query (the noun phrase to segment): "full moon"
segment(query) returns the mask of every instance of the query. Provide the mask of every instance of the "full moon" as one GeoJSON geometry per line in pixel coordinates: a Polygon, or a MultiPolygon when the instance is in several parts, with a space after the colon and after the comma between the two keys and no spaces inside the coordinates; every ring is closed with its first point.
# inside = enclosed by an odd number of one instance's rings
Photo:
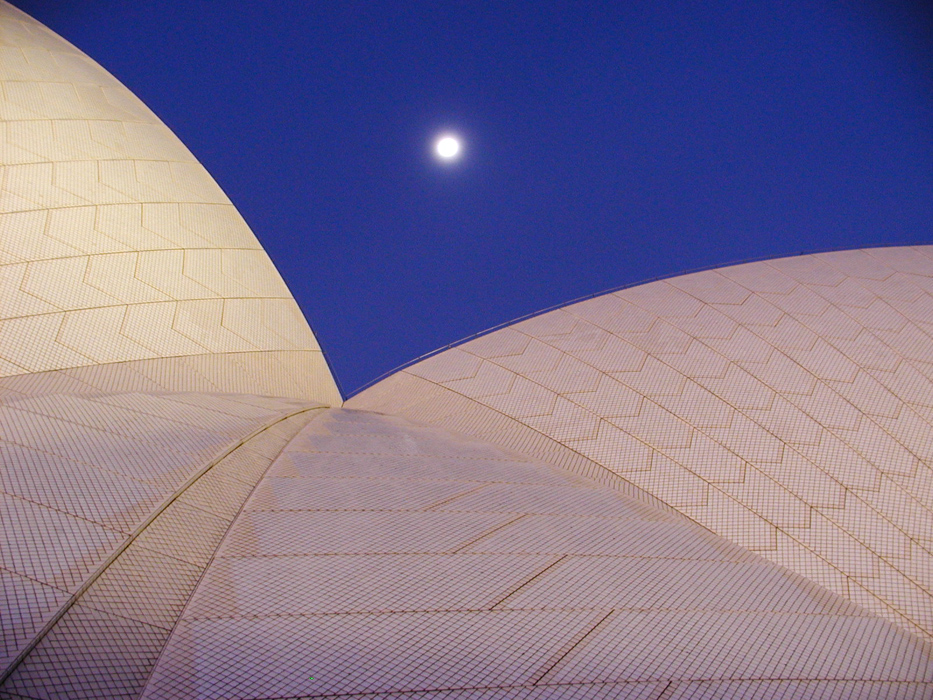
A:
{"type": "Polygon", "coordinates": [[[443,160],[452,160],[458,156],[461,150],[461,146],[460,142],[456,137],[449,135],[444,135],[437,139],[435,143],[435,151],[438,157],[443,160]]]}

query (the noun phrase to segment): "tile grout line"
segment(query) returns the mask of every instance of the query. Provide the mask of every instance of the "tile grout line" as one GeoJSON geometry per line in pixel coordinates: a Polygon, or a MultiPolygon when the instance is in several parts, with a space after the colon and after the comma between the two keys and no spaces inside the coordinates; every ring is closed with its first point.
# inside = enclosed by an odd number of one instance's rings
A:
{"type": "Polygon", "coordinates": [[[530,679],[529,683],[536,686],[542,680],[565,658],[588,637],[605,623],[608,618],[614,614],[615,610],[610,610],[583,634],[572,641],[563,653],[558,652],[553,662],[545,668],[537,673],[530,679]]]}
{"type": "MultiPolygon", "coordinates": [[[[143,697],[150,682],[180,622],[217,555],[246,506],[265,476],[272,468],[290,444],[317,416],[313,416],[296,431],[269,462],[242,503],[215,547],[210,558],[203,568],[185,603],[175,619],[174,623],[147,675],[136,698],[143,697]]],[[[301,414],[310,412],[315,409],[307,409],[285,416],[280,422],[287,420],[301,414]]],[[[276,424],[267,425],[267,429],[276,424]]]]}
{"type": "Polygon", "coordinates": [[[486,537],[510,525],[527,516],[527,514],[522,514],[517,517],[511,519],[492,528],[452,550],[448,550],[450,554],[455,554],[486,537]]]}
{"type": "Polygon", "coordinates": [[[534,581],[558,564],[568,558],[571,554],[567,554],[560,557],[543,568],[524,581],[488,608],[491,610],[495,609],[509,598],[534,581]]]}
{"type": "Polygon", "coordinates": [[[65,615],[103,574],[158,517],[190,487],[206,473],[255,437],[281,422],[298,415],[324,408],[319,406],[304,408],[279,416],[256,429],[230,446],[190,477],[172,494],[153,510],[147,518],[105,560],[84,582],[76,592],[70,595],[68,599],[11,662],[0,676],[0,689],[8,681],[15,671],[65,615]]]}
{"type": "Polygon", "coordinates": [[[462,497],[473,494],[487,487],[491,483],[484,481],[475,487],[448,497],[441,500],[421,509],[418,509],[419,512],[434,512],[434,509],[452,502],[462,497]]]}

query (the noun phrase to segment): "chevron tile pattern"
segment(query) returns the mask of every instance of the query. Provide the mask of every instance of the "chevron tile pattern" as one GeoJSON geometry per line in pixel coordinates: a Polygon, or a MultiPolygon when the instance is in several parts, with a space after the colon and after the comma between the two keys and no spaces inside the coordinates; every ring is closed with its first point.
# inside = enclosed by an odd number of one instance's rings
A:
{"type": "Polygon", "coordinates": [[[353,398],[347,406],[396,413],[457,428],[515,447],[531,432],[549,439],[577,457],[553,456],[586,472],[596,465],[732,541],[790,569],[928,639],[933,639],[933,356],[933,247],[878,249],[814,255],[744,265],[677,277],[601,296],[523,321],[429,358],[353,398]],[[512,424],[494,431],[481,423],[504,419],[512,424]],[[464,414],[489,412],[484,421],[465,422],[464,414]]]}
{"type": "Polygon", "coordinates": [[[589,299],[513,324],[412,365],[349,400],[346,407],[310,327],[258,241],[215,182],[154,114],[96,63],[26,15],[0,2],[0,699],[470,698],[475,700],[777,698],[933,699],[933,247],[873,249],[760,262],[677,277],[589,299]]]}
{"type": "MultiPolygon", "coordinates": [[[[317,375],[329,375],[322,353],[300,310],[260,244],[213,179],[159,119],[106,71],[68,43],[4,2],[0,4],[0,299],[0,377],[92,365],[184,356],[275,351],[306,354],[308,363],[320,365],[317,375]]],[[[318,382],[316,399],[339,405],[340,395],[331,379],[326,385],[318,382]]]]}
{"type": "Polygon", "coordinates": [[[854,604],[701,528],[681,515],[665,513],[566,471],[489,444],[397,418],[332,408],[303,428],[280,454],[237,518],[173,631],[141,697],[146,698],[445,697],[512,698],[642,698],[716,696],[726,683],[745,679],[744,697],[765,697],[784,678],[784,698],[820,695],[871,688],[876,698],[921,697],[933,690],[933,664],[918,639],[854,604]],[[722,679],[720,686],[708,687],[708,678],[722,679]]]}

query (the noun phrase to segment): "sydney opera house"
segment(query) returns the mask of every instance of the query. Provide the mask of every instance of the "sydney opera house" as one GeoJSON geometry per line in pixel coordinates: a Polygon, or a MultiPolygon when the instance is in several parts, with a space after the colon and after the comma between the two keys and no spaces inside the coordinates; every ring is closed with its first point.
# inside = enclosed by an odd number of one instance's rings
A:
{"type": "Polygon", "coordinates": [[[524,320],[419,361],[344,402],[313,333],[261,245],[203,167],[150,110],[92,60],[37,22],[0,0],[0,462],[1,698],[340,698],[465,699],[933,698],[933,247],[885,248],[799,256],[684,275],[600,296],[524,320]]]}

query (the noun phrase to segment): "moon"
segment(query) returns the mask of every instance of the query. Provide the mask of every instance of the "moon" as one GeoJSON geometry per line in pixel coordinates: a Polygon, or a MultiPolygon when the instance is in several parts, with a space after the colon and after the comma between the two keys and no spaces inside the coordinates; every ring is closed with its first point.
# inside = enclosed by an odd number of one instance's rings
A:
{"type": "Polygon", "coordinates": [[[459,139],[452,135],[447,134],[441,136],[436,140],[434,149],[437,157],[444,161],[451,161],[457,158],[461,151],[462,147],[459,139]]]}

